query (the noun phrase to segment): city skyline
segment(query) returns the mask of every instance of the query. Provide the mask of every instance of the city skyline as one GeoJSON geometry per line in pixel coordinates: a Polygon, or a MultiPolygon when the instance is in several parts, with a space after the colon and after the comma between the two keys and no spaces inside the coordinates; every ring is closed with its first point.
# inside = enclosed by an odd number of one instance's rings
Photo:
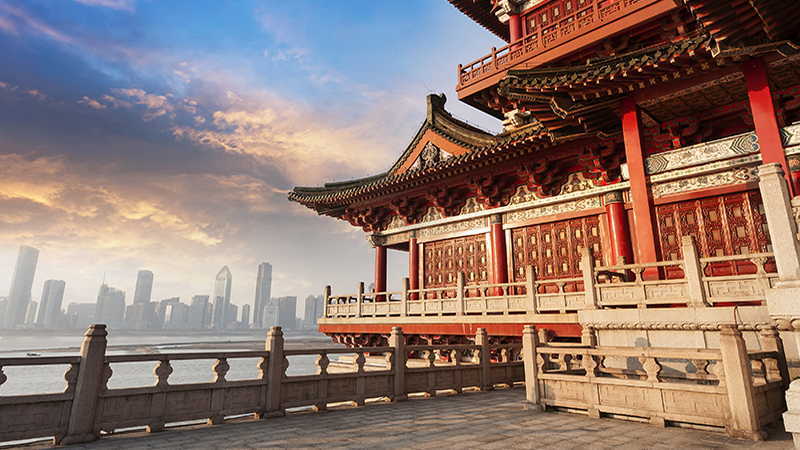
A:
{"type": "MultiPolygon", "coordinates": [[[[252,304],[254,267],[265,260],[273,264],[273,296],[320,294],[328,283],[338,292],[354,291],[358,281],[371,282],[374,256],[361,233],[344,224],[285,201],[292,186],[355,178],[385,171],[425,117],[425,96],[432,91],[448,95],[448,111],[499,131],[500,122],[456,101],[454,76],[458,64],[471,61],[500,42],[446,2],[410,1],[399,4],[354,1],[344,3],[255,1],[235,2],[58,2],[0,0],[0,100],[0,191],[0,286],[9,286],[18,245],[31,245],[43,252],[33,290],[40,293],[47,278],[67,280],[69,301],[92,302],[105,270],[108,284],[134,295],[137,271],[146,268],[156,274],[151,298],[186,297],[210,291],[214,272],[224,264],[238,277],[231,294],[234,305],[252,304]]],[[[407,271],[407,255],[389,251],[389,286],[396,288],[407,271]]]]}

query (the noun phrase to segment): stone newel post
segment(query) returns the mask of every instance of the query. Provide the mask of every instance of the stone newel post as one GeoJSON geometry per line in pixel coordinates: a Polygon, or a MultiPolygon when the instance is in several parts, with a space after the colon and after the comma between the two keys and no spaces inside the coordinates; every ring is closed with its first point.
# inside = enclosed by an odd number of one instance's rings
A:
{"type": "Polygon", "coordinates": [[[754,440],[763,440],[767,437],[760,429],[753,393],[753,386],[750,361],[741,331],[734,324],[722,324],[720,332],[720,349],[731,416],[725,434],[736,438],[754,440]]]}
{"type": "Polygon", "coordinates": [[[269,360],[267,382],[266,417],[278,417],[284,415],[284,411],[280,404],[281,396],[281,387],[284,374],[284,341],[281,327],[270,327],[267,337],[266,344],[266,348],[269,352],[269,360]]]}
{"type": "Polygon", "coordinates": [[[787,411],[783,413],[784,425],[786,431],[792,433],[795,447],[796,449],[800,449],[800,380],[796,380],[791,382],[789,389],[786,392],[786,401],[787,411]]]}
{"type": "Polygon", "coordinates": [[[393,360],[394,384],[394,396],[393,401],[397,402],[407,400],[408,398],[405,392],[405,373],[406,361],[405,338],[401,327],[393,327],[391,333],[389,340],[389,345],[394,349],[393,360]]]}
{"type": "Polygon", "coordinates": [[[480,346],[481,381],[481,391],[493,390],[494,386],[491,379],[491,358],[488,335],[484,328],[478,328],[475,337],[475,343],[480,346]]]}
{"type": "Polygon", "coordinates": [[[99,430],[93,430],[97,401],[104,364],[107,341],[106,324],[95,324],[90,326],[86,333],[80,352],[80,366],[76,384],[75,395],[72,405],[67,435],[57,443],[64,444],[73,444],[93,441],[98,439],[99,430]]]}
{"type": "Polygon", "coordinates": [[[522,340],[523,342],[523,358],[525,374],[526,400],[525,410],[532,410],[541,411],[537,368],[536,349],[538,345],[537,329],[532,325],[524,325],[522,340]]]}
{"type": "Polygon", "coordinates": [[[776,249],[775,258],[779,277],[781,281],[787,281],[800,280],[800,243],[797,238],[797,226],[794,219],[788,184],[785,179],[782,167],[777,162],[760,166],[758,173],[760,179],[759,184],[773,248],[776,249]]]}

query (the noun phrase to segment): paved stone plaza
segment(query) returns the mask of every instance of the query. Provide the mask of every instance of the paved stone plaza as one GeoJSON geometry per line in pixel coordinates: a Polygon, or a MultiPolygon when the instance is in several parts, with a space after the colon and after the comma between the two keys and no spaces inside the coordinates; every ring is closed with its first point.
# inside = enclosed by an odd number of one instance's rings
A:
{"type": "MultiPolygon", "coordinates": [[[[523,410],[525,392],[523,387],[432,398],[413,398],[407,402],[369,404],[361,408],[343,407],[320,413],[299,413],[268,420],[241,419],[216,426],[196,426],[176,428],[155,434],[135,432],[106,436],[95,443],[65,447],[71,450],[140,449],[248,449],[252,448],[399,449],[549,449],[665,449],[682,448],[705,449],[760,449],[781,450],[794,448],[790,434],[770,429],[770,441],[754,442],[731,439],[721,434],[680,428],[659,428],[651,425],[611,419],[590,419],[582,415],[562,413],[537,413],[523,410]]],[[[48,444],[25,446],[29,449],[51,448],[48,444]]]]}

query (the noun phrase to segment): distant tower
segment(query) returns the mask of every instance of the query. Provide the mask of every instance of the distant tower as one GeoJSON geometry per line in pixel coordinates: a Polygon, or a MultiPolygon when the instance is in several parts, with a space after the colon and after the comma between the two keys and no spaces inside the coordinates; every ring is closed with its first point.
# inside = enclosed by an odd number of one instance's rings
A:
{"type": "Polygon", "coordinates": [[[56,323],[61,312],[61,306],[65,289],[65,281],[61,280],[47,280],[44,285],[39,312],[37,318],[36,323],[38,327],[53,328],[56,323]]]}
{"type": "Polygon", "coordinates": [[[112,287],[102,284],[99,291],[94,316],[96,323],[111,324],[117,324],[123,322],[125,310],[125,293],[112,287]]]}
{"type": "Polygon", "coordinates": [[[39,251],[32,247],[24,245],[20,247],[9,294],[7,310],[5,316],[5,328],[9,329],[13,329],[24,323],[26,317],[29,302],[31,298],[31,292],[36,266],[38,261],[39,251]]]}
{"type": "Polygon", "coordinates": [[[253,311],[253,323],[259,326],[268,326],[263,323],[263,314],[267,304],[271,297],[271,283],[272,267],[270,263],[263,263],[259,265],[258,272],[255,299],[253,311]]]}
{"type": "Polygon", "coordinates": [[[226,317],[227,310],[229,309],[232,281],[232,276],[230,271],[227,266],[223,267],[216,276],[213,300],[214,309],[213,312],[212,327],[216,329],[224,329],[228,323],[232,322],[235,318],[226,317]]]}
{"type": "Polygon", "coordinates": [[[146,270],[140,270],[138,273],[136,286],[133,300],[133,304],[148,303],[151,299],[152,286],[154,277],[153,272],[146,270]]]}
{"type": "Polygon", "coordinates": [[[248,325],[249,325],[250,321],[250,306],[249,304],[245,304],[242,308],[242,313],[241,320],[243,324],[248,325]]]}

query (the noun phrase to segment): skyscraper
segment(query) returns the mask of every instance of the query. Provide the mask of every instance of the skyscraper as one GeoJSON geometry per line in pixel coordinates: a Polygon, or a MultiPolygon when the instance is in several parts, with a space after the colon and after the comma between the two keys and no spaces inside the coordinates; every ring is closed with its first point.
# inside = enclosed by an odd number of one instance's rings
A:
{"type": "Polygon", "coordinates": [[[38,261],[39,251],[32,247],[24,245],[20,247],[18,256],[10,289],[7,309],[5,317],[5,328],[12,329],[24,323],[31,295],[31,291],[36,267],[38,261]]]}
{"type": "Polygon", "coordinates": [[[232,322],[235,318],[225,317],[229,308],[232,282],[232,276],[230,271],[227,266],[223,267],[216,276],[213,300],[214,309],[213,312],[212,327],[216,329],[224,329],[228,323],[232,322]]]}
{"type": "Polygon", "coordinates": [[[61,306],[65,289],[65,281],[61,280],[47,280],[44,285],[39,312],[36,321],[37,327],[51,328],[54,326],[61,312],[61,306]]]}
{"type": "Polygon", "coordinates": [[[263,314],[267,304],[271,297],[271,281],[272,267],[270,263],[261,263],[259,266],[257,280],[254,306],[253,311],[253,323],[259,326],[265,326],[263,323],[263,314]]]}
{"type": "Polygon", "coordinates": [[[324,314],[324,296],[320,295],[321,296],[308,295],[305,301],[305,311],[303,323],[303,330],[318,330],[317,321],[324,314]]]}
{"type": "Polygon", "coordinates": [[[241,321],[244,325],[249,325],[250,319],[250,306],[249,304],[245,304],[242,308],[242,312],[241,321]]]}
{"type": "Polygon", "coordinates": [[[133,304],[148,303],[151,299],[153,279],[153,272],[146,270],[139,270],[137,277],[137,281],[134,295],[133,304]]]}
{"type": "Polygon", "coordinates": [[[123,321],[125,310],[125,294],[123,291],[110,287],[103,283],[99,290],[95,313],[94,317],[97,323],[110,324],[117,324],[123,321]]]}

